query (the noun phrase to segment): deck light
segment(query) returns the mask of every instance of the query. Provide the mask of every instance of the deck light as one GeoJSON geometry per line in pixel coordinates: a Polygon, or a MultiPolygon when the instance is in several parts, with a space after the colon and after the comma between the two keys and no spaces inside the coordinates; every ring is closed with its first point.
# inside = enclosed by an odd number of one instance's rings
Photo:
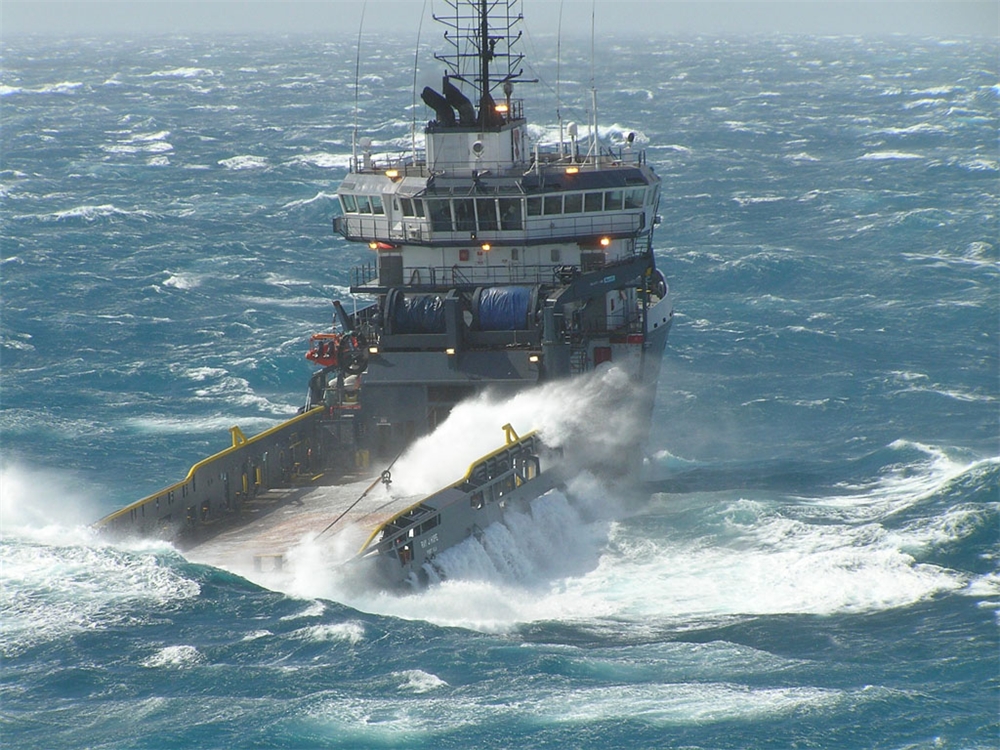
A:
{"type": "Polygon", "coordinates": [[[570,166],[566,168],[565,173],[569,175],[577,174],[579,172],[579,168],[576,166],[570,166]]]}
{"type": "Polygon", "coordinates": [[[379,352],[378,346],[373,345],[368,348],[369,355],[377,355],[379,352]]]}
{"type": "Polygon", "coordinates": [[[491,244],[489,243],[484,243],[481,245],[481,249],[485,252],[489,252],[492,248],[491,244]]]}
{"type": "Polygon", "coordinates": [[[602,248],[606,248],[610,247],[611,241],[609,237],[602,237],[600,240],[600,244],[602,248]]]}
{"type": "Polygon", "coordinates": [[[370,242],[369,243],[369,249],[373,250],[377,250],[378,248],[378,243],[374,241],[370,242]]]}
{"type": "Polygon", "coordinates": [[[450,356],[454,356],[456,352],[457,351],[453,348],[449,348],[451,347],[445,349],[445,351],[446,355],[450,356]]]}
{"type": "Polygon", "coordinates": [[[531,363],[537,364],[540,361],[541,357],[539,354],[534,353],[529,355],[528,360],[531,363]]]}
{"type": "Polygon", "coordinates": [[[396,169],[389,169],[385,171],[385,176],[389,178],[390,180],[394,180],[398,179],[399,175],[399,171],[396,169]]]}

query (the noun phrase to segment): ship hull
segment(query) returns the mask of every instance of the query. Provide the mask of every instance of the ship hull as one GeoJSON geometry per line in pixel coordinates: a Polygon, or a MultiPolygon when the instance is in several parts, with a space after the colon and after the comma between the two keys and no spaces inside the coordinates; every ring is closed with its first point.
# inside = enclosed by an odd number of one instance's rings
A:
{"type": "Polygon", "coordinates": [[[365,586],[390,589],[416,587],[441,576],[434,558],[514,513],[530,512],[531,503],[582,470],[617,478],[634,474],[641,463],[671,319],[667,312],[641,345],[622,357],[621,366],[632,365],[617,392],[603,395],[629,414],[634,433],[615,437],[618,450],[611,456],[583,441],[552,451],[536,436],[516,440],[474,463],[463,479],[425,498],[394,494],[391,473],[368,468],[345,472],[334,468],[342,464],[323,408],[318,407],[249,439],[233,428],[233,446],[195,465],[184,480],[108,516],[97,524],[104,532],[119,537],[157,537],[177,544],[192,561],[215,565],[252,578],[288,574],[301,546],[315,543],[326,549],[325,560],[365,586]],[[479,466],[479,483],[469,483],[479,466]]]}

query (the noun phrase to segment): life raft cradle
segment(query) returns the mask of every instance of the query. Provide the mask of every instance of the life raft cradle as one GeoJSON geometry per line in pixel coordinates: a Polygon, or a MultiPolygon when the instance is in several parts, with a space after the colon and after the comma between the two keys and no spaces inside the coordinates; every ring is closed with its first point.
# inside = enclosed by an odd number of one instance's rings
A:
{"type": "Polygon", "coordinates": [[[339,362],[339,354],[343,336],[337,333],[315,333],[310,338],[310,347],[305,356],[308,360],[321,367],[337,367],[339,362]]]}

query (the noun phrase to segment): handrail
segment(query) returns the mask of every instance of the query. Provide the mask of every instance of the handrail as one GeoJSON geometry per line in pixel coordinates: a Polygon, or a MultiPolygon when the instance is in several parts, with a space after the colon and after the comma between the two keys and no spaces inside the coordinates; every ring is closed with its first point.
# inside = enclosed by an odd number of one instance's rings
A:
{"type": "MultiPolygon", "coordinates": [[[[462,485],[472,482],[475,471],[489,460],[521,447],[533,448],[538,438],[538,431],[534,430],[519,438],[509,423],[503,426],[505,433],[505,445],[473,461],[462,478],[438,491],[423,497],[417,502],[400,511],[377,527],[365,541],[356,555],[361,556],[370,546],[375,537],[391,524],[401,517],[415,510],[429,499],[435,496],[452,489],[457,489],[462,485]],[[515,439],[511,441],[511,433],[515,439]]],[[[409,527],[405,527],[401,532],[406,531],[409,527]]],[[[504,473],[509,473],[513,468],[504,473]]]]}
{"type": "Polygon", "coordinates": [[[246,437],[237,425],[230,429],[232,442],[231,446],[194,464],[189,470],[185,478],[126,506],[100,519],[93,524],[96,529],[108,526],[131,512],[140,508],[172,493],[181,490],[195,479],[199,471],[236,453],[244,451],[255,444],[265,440],[294,425],[315,418],[324,411],[324,407],[318,406],[264,431],[250,438],[246,437]]]}

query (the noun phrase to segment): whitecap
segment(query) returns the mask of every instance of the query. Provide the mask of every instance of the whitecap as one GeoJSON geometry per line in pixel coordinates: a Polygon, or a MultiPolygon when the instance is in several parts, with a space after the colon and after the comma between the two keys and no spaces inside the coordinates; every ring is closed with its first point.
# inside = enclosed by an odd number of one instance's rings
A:
{"type": "Polygon", "coordinates": [[[739,206],[744,207],[756,205],[771,204],[787,200],[785,196],[771,195],[756,196],[744,195],[737,195],[732,198],[739,206]]]}
{"type": "Polygon", "coordinates": [[[184,668],[193,666],[204,661],[204,657],[194,646],[186,645],[166,646],[141,662],[142,666],[149,668],[184,668]]]}
{"type": "Polygon", "coordinates": [[[924,159],[923,155],[916,153],[891,150],[885,151],[868,152],[858,158],[859,160],[878,161],[905,160],[909,160],[924,159]]]}
{"type": "Polygon", "coordinates": [[[321,601],[317,600],[309,603],[302,611],[293,614],[281,616],[280,620],[287,621],[298,619],[305,619],[319,617],[323,615],[326,611],[326,605],[321,601]]]}
{"type": "Polygon", "coordinates": [[[311,626],[294,631],[290,636],[313,642],[346,642],[352,645],[356,645],[364,639],[365,633],[364,625],[356,621],[348,621],[342,623],[322,624],[311,626]]]}
{"type": "MultiPolygon", "coordinates": [[[[11,506],[27,506],[36,519],[43,511],[39,504],[46,503],[50,496],[40,497],[46,484],[35,481],[20,493],[28,498],[19,504],[12,489],[11,469],[3,470],[4,541],[0,548],[2,559],[4,586],[0,596],[3,612],[3,636],[0,640],[0,651],[8,655],[17,654],[40,644],[59,640],[78,632],[97,631],[140,624],[157,617],[160,609],[197,596],[201,587],[172,568],[172,554],[164,543],[147,542],[127,547],[95,546],[95,532],[88,526],[69,528],[58,525],[58,518],[21,526],[8,513],[11,506]]],[[[62,516],[70,519],[77,508],[62,516]]],[[[58,509],[50,506],[47,511],[54,513],[58,509]]]]}
{"type": "Polygon", "coordinates": [[[138,432],[153,434],[183,434],[202,433],[223,435],[237,422],[244,431],[255,434],[280,424],[281,419],[261,417],[237,417],[230,415],[220,414],[215,416],[201,417],[144,417],[127,419],[125,423],[138,432]]]}
{"type": "MultiPolygon", "coordinates": [[[[282,208],[285,209],[295,208],[309,205],[318,202],[329,202],[337,198],[336,194],[329,194],[321,191],[311,198],[292,201],[283,205],[282,208]]],[[[300,283],[312,283],[310,282],[297,282],[300,283]]]]}
{"type": "Polygon", "coordinates": [[[393,672],[392,676],[403,679],[398,688],[401,690],[418,694],[427,693],[440,688],[448,686],[448,683],[435,675],[418,669],[399,672],[393,672]]]}
{"type": "Polygon", "coordinates": [[[202,284],[203,276],[190,273],[172,273],[168,271],[168,278],[161,282],[162,286],[185,290],[196,288],[202,284]]]}
{"type": "Polygon", "coordinates": [[[843,702],[847,694],[841,690],[805,686],[799,687],[763,688],[726,683],[665,684],[617,685],[594,687],[577,687],[560,693],[523,699],[519,704],[521,711],[544,719],[546,723],[578,723],[589,726],[595,722],[640,721],[655,724],[684,725],[702,725],[708,723],[764,720],[824,710],[843,702]]]}
{"type": "Polygon", "coordinates": [[[272,636],[274,635],[272,631],[265,629],[259,629],[251,632],[245,635],[241,640],[245,642],[248,642],[272,636]]]}
{"type": "Polygon", "coordinates": [[[66,81],[52,84],[46,84],[34,89],[18,89],[17,92],[37,94],[59,94],[72,93],[83,86],[83,82],[76,82],[66,81]]]}
{"type": "Polygon", "coordinates": [[[976,598],[987,599],[1000,599],[1000,573],[996,572],[992,572],[974,577],[970,580],[966,588],[959,592],[964,595],[976,598]]]}
{"type": "Polygon", "coordinates": [[[350,154],[333,154],[326,152],[314,152],[297,156],[290,160],[288,164],[302,164],[326,169],[333,168],[349,168],[352,158],[350,154]]]}
{"type": "Polygon", "coordinates": [[[165,78],[183,78],[187,79],[205,77],[213,77],[216,75],[214,71],[205,68],[189,67],[178,67],[176,68],[159,70],[149,73],[144,77],[165,78]]]}
{"type": "Polygon", "coordinates": [[[149,217],[149,213],[145,211],[134,210],[132,211],[120,209],[112,204],[103,204],[99,205],[84,205],[56,212],[44,218],[59,221],[81,219],[90,223],[101,219],[119,216],[130,216],[149,217]]]}
{"type": "Polygon", "coordinates": [[[219,160],[217,163],[227,169],[235,170],[262,169],[268,167],[268,162],[265,157],[252,155],[241,155],[219,160]]]}

